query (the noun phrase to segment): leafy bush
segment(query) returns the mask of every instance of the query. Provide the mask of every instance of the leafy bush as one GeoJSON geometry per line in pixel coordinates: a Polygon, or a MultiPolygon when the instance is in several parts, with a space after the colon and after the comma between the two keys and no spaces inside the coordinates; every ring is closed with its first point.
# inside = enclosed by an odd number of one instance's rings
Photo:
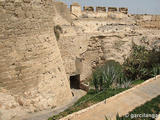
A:
{"type": "Polygon", "coordinates": [[[155,76],[160,74],[160,64],[154,64],[152,70],[152,74],[154,78],[155,76]]]}
{"type": "Polygon", "coordinates": [[[132,50],[130,55],[121,66],[119,63],[112,60],[108,61],[102,66],[99,67],[93,72],[92,77],[93,83],[96,90],[97,91],[105,89],[103,88],[108,88],[112,87],[117,88],[128,88],[132,82],[136,80],[146,80],[150,78],[160,74],[160,51],[154,50],[156,49],[151,50],[147,50],[144,46],[139,46],[133,43],[132,50]]]}
{"type": "Polygon", "coordinates": [[[156,66],[160,64],[160,52],[153,49],[154,50],[147,50],[144,46],[140,46],[133,44],[132,50],[130,55],[125,61],[123,65],[124,73],[127,78],[133,80],[146,80],[150,78],[159,74],[160,73],[159,70],[159,66],[156,66]]]}

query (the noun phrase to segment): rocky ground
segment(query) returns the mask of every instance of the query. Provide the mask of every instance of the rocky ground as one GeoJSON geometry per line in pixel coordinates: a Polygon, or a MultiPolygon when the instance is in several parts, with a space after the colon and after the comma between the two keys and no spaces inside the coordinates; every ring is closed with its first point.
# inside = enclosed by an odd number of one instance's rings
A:
{"type": "MultiPolygon", "coordinates": [[[[37,112],[31,113],[27,113],[27,115],[25,111],[24,113],[22,112],[24,109],[20,107],[12,110],[12,112],[10,109],[9,113],[7,109],[6,111],[6,118],[8,118],[8,116],[7,111],[9,114],[10,112],[12,116],[13,115],[13,112],[15,112],[15,116],[13,116],[12,117],[11,120],[46,120],[50,117],[59,113],[63,111],[74,104],[78,99],[86,94],[86,92],[82,90],[78,89],[72,89],[72,92],[74,95],[73,99],[70,102],[70,103],[64,106],[58,107],[54,109],[46,110],[42,111],[35,113],[37,112]],[[18,112],[19,113],[22,113],[18,115],[16,113],[18,112]],[[19,109],[19,112],[18,111],[19,109]]],[[[7,104],[7,101],[6,102],[7,104]]]]}

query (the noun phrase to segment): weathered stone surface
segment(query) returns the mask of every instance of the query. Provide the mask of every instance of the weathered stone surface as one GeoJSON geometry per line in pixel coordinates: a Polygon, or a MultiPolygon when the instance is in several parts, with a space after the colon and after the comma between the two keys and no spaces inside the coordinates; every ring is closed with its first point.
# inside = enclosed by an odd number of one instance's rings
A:
{"type": "MultiPolygon", "coordinates": [[[[80,74],[81,81],[84,81],[90,77],[92,73],[92,71],[97,65],[101,65],[102,64],[107,60],[115,60],[121,63],[123,63],[125,57],[126,58],[130,53],[130,51],[132,47],[132,41],[139,45],[146,45],[150,48],[154,42],[159,38],[155,37],[160,35],[158,30],[149,30],[149,31],[144,28],[144,29],[137,25],[136,24],[136,19],[132,16],[127,15],[119,12],[109,12],[106,14],[107,13],[103,13],[109,16],[107,18],[103,17],[99,18],[95,16],[95,17],[82,18],[75,20],[73,20],[72,24],[74,25],[70,26],[62,26],[63,32],[61,36],[63,36],[59,39],[58,43],[64,63],[66,71],[68,77],[75,74],[80,74]],[[83,66],[81,69],[81,73],[77,71],[75,61],[76,63],[76,58],[82,59],[81,66],[83,66]],[[142,40],[143,38],[144,36],[144,40],[142,40]]],[[[88,14],[93,13],[97,13],[95,12],[87,12],[83,11],[83,14],[87,14],[89,16],[88,14]]],[[[145,19],[149,19],[149,17],[145,17],[145,19]]]]}
{"type": "Polygon", "coordinates": [[[119,12],[126,14],[128,14],[128,8],[119,8],[119,12]]]}
{"type": "Polygon", "coordinates": [[[83,11],[94,12],[94,7],[90,6],[84,6],[83,9],[83,11]]]}
{"type": "Polygon", "coordinates": [[[108,12],[115,12],[119,10],[115,7],[108,7],[108,12]]]}
{"type": "Polygon", "coordinates": [[[96,7],[96,12],[106,12],[106,7],[96,7]]]}
{"type": "Polygon", "coordinates": [[[136,19],[138,24],[143,27],[146,28],[156,29],[160,29],[160,15],[134,15],[135,19],[136,19]]]}
{"type": "Polygon", "coordinates": [[[71,13],[77,17],[80,17],[82,14],[81,10],[81,6],[77,3],[73,3],[70,7],[70,9],[71,13]]]}
{"type": "Polygon", "coordinates": [[[1,46],[0,55],[0,88],[4,89],[8,91],[7,93],[3,93],[0,91],[1,96],[0,101],[0,105],[1,119],[5,120],[9,119],[20,111],[16,109],[22,108],[23,113],[26,109],[29,112],[40,111],[46,109],[50,109],[56,106],[60,106],[69,102],[72,98],[69,83],[66,75],[61,56],[54,33],[53,28],[55,24],[55,16],[64,16],[58,19],[62,18],[61,22],[66,22],[65,16],[61,15],[59,11],[56,10],[55,5],[59,5],[62,7],[63,5],[47,0],[34,1],[34,0],[13,1],[4,1],[3,4],[0,4],[0,11],[3,11],[0,14],[0,27],[1,25],[0,34],[0,48],[1,46]],[[11,114],[7,116],[5,113],[6,109],[11,114]],[[15,114],[11,113],[12,109],[15,109],[15,114]]]}
{"type": "MultiPolygon", "coordinates": [[[[139,45],[144,45],[151,49],[154,46],[159,47],[159,42],[160,38],[158,29],[160,24],[158,15],[132,15],[116,12],[118,8],[113,8],[108,13],[104,12],[94,12],[94,7],[86,7],[83,12],[78,4],[73,4],[71,12],[77,15],[75,19],[71,19],[69,11],[66,6],[61,2],[55,2],[48,0],[1,0],[0,3],[0,75],[0,93],[3,98],[0,98],[0,119],[8,119],[16,116],[20,112],[24,114],[27,112],[35,112],[51,108],[58,107],[70,101],[72,97],[69,85],[69,77],[73,75],[80,75],[80,80],[83,81],[89,78],[97,65],[101,65],[107,60],[115,60],[123,64],[124,59],[129,55],[133,41],[139,45]],[[60,34],[60,39],[56,40],[53,29],[55,25],[60,25],[62,30],[60,34]],[[4,101],[8,99],[8,105],[4,101]],[[8,112],[8,116],[4,115],[8,112]]],[[[104,11],[106,9],[102,8],[100,10],[104,11]]]]}

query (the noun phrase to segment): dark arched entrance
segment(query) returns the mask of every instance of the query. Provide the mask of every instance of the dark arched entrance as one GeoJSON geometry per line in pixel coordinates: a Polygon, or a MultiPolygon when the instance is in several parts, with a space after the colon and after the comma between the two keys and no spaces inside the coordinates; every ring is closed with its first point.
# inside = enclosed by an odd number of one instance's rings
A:
{"type": "Polygon", "coordinates": [[[70,88],[79,89],[80,89],[80,74],[76,75],[74,75],[70,76],[70,88]]]}

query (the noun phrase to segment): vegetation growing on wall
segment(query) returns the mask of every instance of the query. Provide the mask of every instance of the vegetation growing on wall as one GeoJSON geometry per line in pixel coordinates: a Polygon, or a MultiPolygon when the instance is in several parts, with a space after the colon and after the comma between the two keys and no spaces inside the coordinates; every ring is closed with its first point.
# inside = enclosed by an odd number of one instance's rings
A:
{"type": "Polygon", "coordinates": [[[62,29],[60,25],[56,25],[55,27],[54,25],[54,33],[56,37],[56,38],[58,41],[60,37],[60,33],[62,33],[62,29]]]}
{"type": "Polygon", "coordinates": [[[144,80],[143,81],[160,74],[160,51],[158,50],[152,49],[154,50],[148,50],[143,46],[139,46],[133,43],[131,55],[127,58],[123,64],[121,66],[118,62],[112,61],[108,61],[102,66],[96,68],[92,75],[92,83],[94,86],[96,91],[100,91],[106,88],[111,88],[109,87],[116,88],[126,88],[130,86],[132,81],[133,84],[136,81],[144,80]]]}
{"type": "Polygon", "coordinates": [[[160,50],[154,50],[156,49],[148,50],[143,46],[140,46],[133,44],[132,51],[130,55],[125,61],[123,65],[124,71],[124,73],[128,79],[133,80],[131,81],[138,80],[146,80],[159,74],[160,74],[160,50]]]}
{"type": "MultiPolygon", "coordinates": [[[[141,83],[145,80],[149,78],[153,77],[159,74],[160,74],[160,52],[155,50],[148,50],[144,47],[133,44],[131,55],[125,60],[124,64],[121,65],[117,62],[112,60],[108,61],[103,65],[98,67],[93,71],[92,75],[91,84],[91,88],[94,86],[94,89],[91,89],[90,89],[88,93],[76,102],[74,105],[63,112],[50,118],[49,120],[56,120],[63,117],[67,116],[67,115],[85,108],[104,100],[121,92],[128,89],[137,84],[141,83]]],[[[117,114],[117,119],[122,119],[118,116],[117,114]]]]}

